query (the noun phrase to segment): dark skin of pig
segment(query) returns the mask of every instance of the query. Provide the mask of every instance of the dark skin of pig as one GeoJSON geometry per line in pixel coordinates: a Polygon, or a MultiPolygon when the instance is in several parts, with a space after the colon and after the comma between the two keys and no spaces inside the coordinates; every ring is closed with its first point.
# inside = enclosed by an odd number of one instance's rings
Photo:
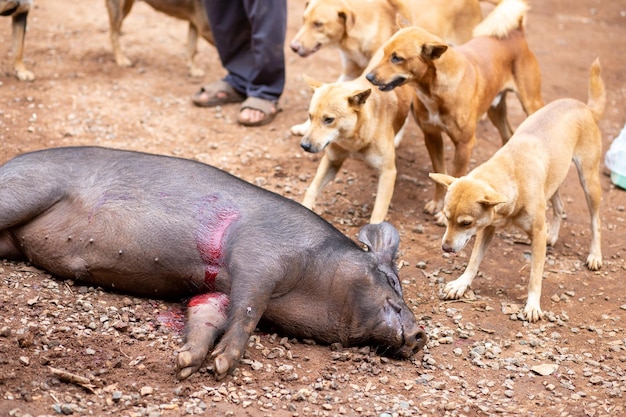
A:
{"type": "Polygon", "coordinates": [[[321,342],[354,345],[371,344],[393,356],[408,357],[423,347],[427,338],[403,300],[394,260],[399,242],[397,231],[387,223],[365,226],[359,236],[367,251],[300,204],[255,186],[211,166],[182,159],[92,147],[56,148],[22,155],[0,167],[0,257],[26,260],[60,277],[75,279],[128,293],[150,297],[177,298],[196,296],[189,302],[185,344],[177,356],[178,378],[186,378],[199,368],[212,348],[214,374],[219,380],[235,368],[261,316],[295,337],[313,338],[321,342]]]}

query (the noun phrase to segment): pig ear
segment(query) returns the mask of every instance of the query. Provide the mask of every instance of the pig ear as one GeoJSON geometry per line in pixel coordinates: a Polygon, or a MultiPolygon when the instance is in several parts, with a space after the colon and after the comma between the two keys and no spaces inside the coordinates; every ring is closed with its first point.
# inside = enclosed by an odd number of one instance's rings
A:
{"type": "Polygon", "coordinates": [[[363,227],[359,233],[358,240],[367,246],[370,252],[374,253],[379,262],[383,264],[391,264],[395,258],[400,241],[399,234],[395,228],[390,223],[385,222],[378,224],[369,224],[363,227]]]}

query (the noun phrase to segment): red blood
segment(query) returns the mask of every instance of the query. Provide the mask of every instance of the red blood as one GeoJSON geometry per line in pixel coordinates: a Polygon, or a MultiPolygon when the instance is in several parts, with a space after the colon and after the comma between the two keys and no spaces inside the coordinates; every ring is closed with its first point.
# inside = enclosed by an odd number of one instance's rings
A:
{"type": "Polygon", "coordinates": [[[230,225],[239,217],[239,211],[227,201],[222,200],[219,195],[211,195],[204,200],[199,208],[199,220],[201,224],[197,237],[197,247],[201,257],[205,264],[205,282],[209,291],[215,290],[215,280],[223,264],[223,240],[230,225]]]}
{"type": "Polygon", "coordinates": [[[229,298],[226,294],[218,292],[208,293],[202,294],[195,296],[189,301],[188,306],[189,308],[199,306],[210,304],[218,307],[219,312],[225,315],[229,304],[229,298]]]}

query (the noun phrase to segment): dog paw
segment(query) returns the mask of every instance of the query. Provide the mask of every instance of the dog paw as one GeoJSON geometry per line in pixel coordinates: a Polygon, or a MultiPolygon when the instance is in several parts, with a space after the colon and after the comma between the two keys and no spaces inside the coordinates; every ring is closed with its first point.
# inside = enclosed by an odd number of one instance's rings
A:
{"type": "Polygon", "coordinates": [[[424,207],[424,212],[428,214],[434,214],[438,211],[439,211],[437,202],[433,200],[429,200],[424,207]]]}
{"type": "Polygon", "coordinates": [[[308,129],[309,124],[308,121],[304,123],[291,126],[290,131],[291,134],[295,136],[304,136],[304,135],[308,129]]]}
{"type": "Polygon", "coordinates": [[[594,254],[590,254],[587,259],[586,262],[587,268],[594,271],[600,269],[602,265],[602,257],[594,254]]]}
{"type": "Polygon", "coordinates": [[[194,78],[197,78],[204,77],[205,73],[206,72],[202,69],[194,65],[190,65],[189,68],[189,75],[194,78]]]}
{"type": "Polygon", "coordinates": [[[444,227],[448,226],[447,225],[447,220],[443,212],[439,211],[434,216],[434,220],[436,225],[444,227]]]}
{"type": "Polygon", "coordinates": [[[449,282],[443,289],[443,299],[450,300],[456,299],[460,299],[465,293],[470,286],[464,282],[459,282],[459,278],[457,280],[449,282]]]}
{"type": "Polygon", "coordinates": [[[25,70],[20,70],[16,71],[16,75],[19,80],[22,81],[33,81],[35,77],[33,73],[33,72],[23,69],[25,70]]]}
{"type": "Polygon", "coordinates": [[[538,321],[543,317],[543,313],[540,308],[539,306],[532,306],[527,304],[525,308],[524,309],[524,316],[528,322],[534,322],[538,321]]]}

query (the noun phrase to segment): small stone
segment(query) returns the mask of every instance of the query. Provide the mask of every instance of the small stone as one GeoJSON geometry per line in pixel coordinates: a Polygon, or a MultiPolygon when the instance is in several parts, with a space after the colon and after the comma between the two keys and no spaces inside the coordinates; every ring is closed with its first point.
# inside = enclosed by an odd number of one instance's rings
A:
{"type": "Polygon", "coordinates": [[[150,395],[152,394],[154,390],[152,387],[148,386],[145,386],[141,388],[140,391],[141,396],[145,396],[150,395]]]}
{"type": "Polygon", "coordinates": [[[541,365],[536,365],[532,367],[531,366],[531,371],[543,376],[551,375],[553,373],[558,369],[558,365],[556,364],[539,364],[541,365]]]}
{"type": "Polygon", "coordinates": [[[24,356],[20,356],[19,358],[19,362],[25,366],[29,366],[30,362],[30,361],[29,357],[24,356]]]}

